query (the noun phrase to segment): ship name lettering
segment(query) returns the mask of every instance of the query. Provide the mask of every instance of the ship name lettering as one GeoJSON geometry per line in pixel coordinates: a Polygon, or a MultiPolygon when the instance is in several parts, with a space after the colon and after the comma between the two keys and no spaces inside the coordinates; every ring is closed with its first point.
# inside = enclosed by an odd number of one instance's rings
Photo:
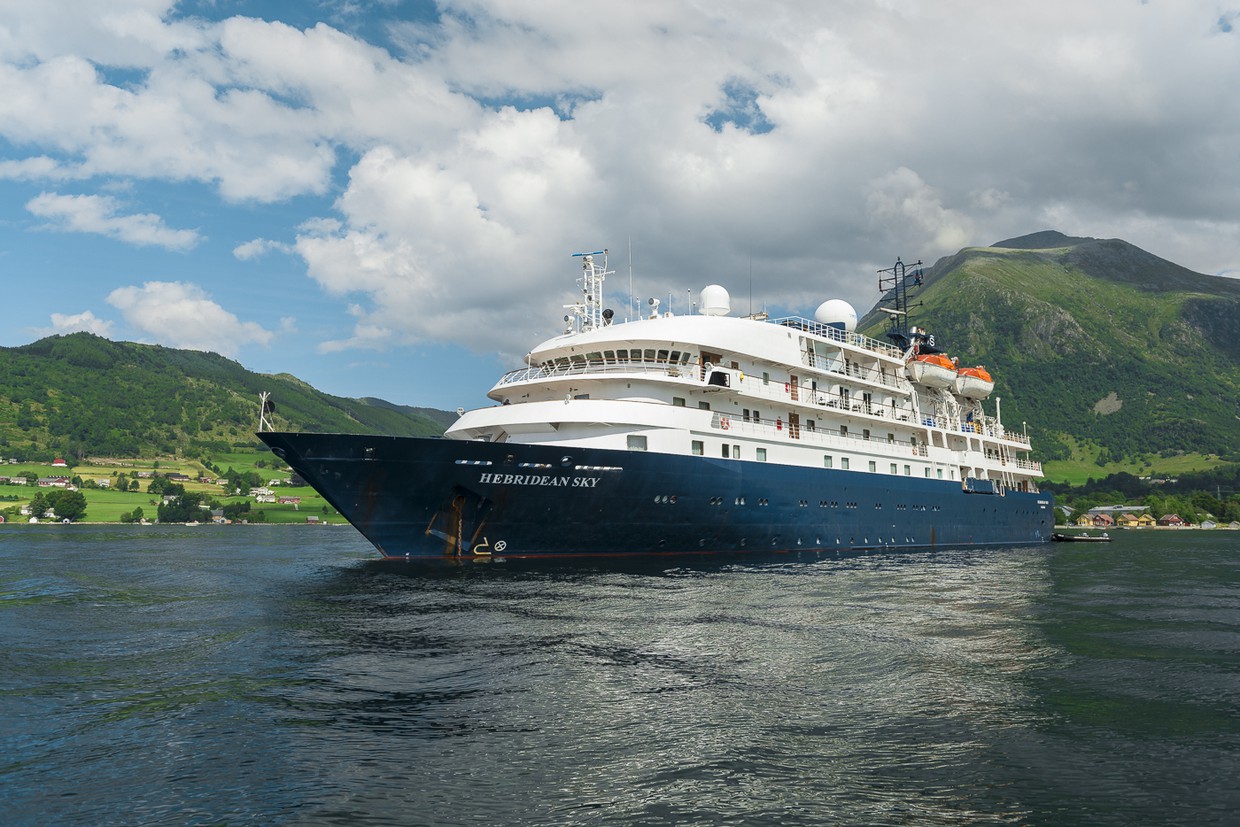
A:
{"type": "Polygon", "coordinates": [[[484,484],[564,487],[587,488],[596,487],[600,477],[578,477],[547,475],[506,474],[488,472],[480,474],[479,483],[484,484]]]}

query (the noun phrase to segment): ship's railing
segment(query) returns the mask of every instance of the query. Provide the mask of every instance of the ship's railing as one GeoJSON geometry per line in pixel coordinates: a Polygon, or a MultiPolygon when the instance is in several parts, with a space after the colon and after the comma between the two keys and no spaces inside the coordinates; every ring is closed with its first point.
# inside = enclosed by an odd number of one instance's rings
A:
{"type": "Polygon", "coordinates": [[[838,343],[846,344],[877,353],[898,358],[903,355],[901,350],[890,344],[853,332],[848,332],[835,327],[800,317],[781,317],[770,321],[770,323],[804,331],[838,343]]]}
{"type": "MultiPolygon", "coordinates": [[[[738,433],[770,440],[785,439],[808,445],[846,449],[862,453],[881,454],[898,457],[909,455],[919,458],[929,458],[928,445],[908,441],[888,439],[856,433],[841,433],[831,430],[818,430],[808,427],[807,423],[792,423],[779,419],[733,417],[724,413],[714,412],[710,426],[723,434],[738,433]]],[[[1042,472],[1041,462],[1015,458],[1002,458],[996,455],[987,458],[985,464],[998,470],[1006,466],[1040,476],[1042,472]]]]}
{"type": "Polygon", "coordinates": [[[572,363],[567,365],[551,364],[515,369],[504,374],[495,385],[499,387],[520,382],[588,375],[603,375],[614,374],[655,376],[677,378],[687,377],[694,378],[698,375],[698,367],[694,364],[673,363],[668,361],[656,362],[629,361],[625,362],[607,362],[595,360],[590,362],[572,363]]]}
{"type": "Polygon", "coordinates": [[[790,439],[806,444],[843,447],[859,451],[887,453],[891,455],[928,457],[927,445],[900,440],[887,440],[858,433],[841,433],[831,430],[819,430],[809,427],[807,422],[795,423],[785,422],[781,416],[773,419],[761,418],[739,418],[717,412],[712,417],[712,427],[723,432],[734,432],[769,439],[790,439]]]}

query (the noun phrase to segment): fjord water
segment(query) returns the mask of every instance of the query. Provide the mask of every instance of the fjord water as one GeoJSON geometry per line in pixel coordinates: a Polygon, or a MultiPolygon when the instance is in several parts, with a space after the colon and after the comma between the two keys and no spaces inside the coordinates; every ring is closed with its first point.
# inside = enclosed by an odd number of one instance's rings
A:
{"type": "Polygon", "coordinates": [[[1240,534],[1229,532],[1116,532],[1113,544],[878,556],[431,565],[381,562],[349,528],[6,526],[0,533],[0,816],[4,824],[994,824],[1099,825],[1236,823],[1240,796],[1240,534]]]}

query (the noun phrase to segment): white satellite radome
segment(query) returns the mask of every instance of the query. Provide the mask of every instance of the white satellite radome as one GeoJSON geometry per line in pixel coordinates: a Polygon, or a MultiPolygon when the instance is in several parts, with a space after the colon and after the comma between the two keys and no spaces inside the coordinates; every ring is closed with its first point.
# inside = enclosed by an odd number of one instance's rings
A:
{"type": "Polygon", "coordinates": [[[714,316],[724,316],[730,312],[730,297],[728,291],[720,285],[711,284],[701,290],[699,306],[703,315],[714,316]]]}
{"type": "Polygon", "coordinates": [[[854,331],[857,323],[857,314],[854,308],[846,301],[839,299],[832,299],[822,303],[815,312],[814,317],[818,323],[826,325],[849,332],[854,331]]]}

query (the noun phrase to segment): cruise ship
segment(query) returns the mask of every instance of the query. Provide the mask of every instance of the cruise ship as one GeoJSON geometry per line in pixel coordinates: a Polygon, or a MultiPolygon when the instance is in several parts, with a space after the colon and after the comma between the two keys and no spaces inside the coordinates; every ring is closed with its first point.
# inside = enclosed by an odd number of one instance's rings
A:
{"type": "Polygon", "coordinates": [[[652,298],[636,319],[620,320],[603,300],[608,263],[605,251],[575,254],[581,264],[579,300],[564,309],[564,332],[530,350],[525,365],[502,376],[487,394],[495,404],[463,413],[441,439],[263,431],[257,435],[388,558],[464,558],[810,551],[845,552],[1026,545],[1051,541],[1054,502],[1035,485],[1042,472],[1026,432],[1005,428],[990,373],[983,366],[960,366],[928,331],[910,323],[908,295],[922,284],[921,267],[897,264],[878,273],[882,308],[891,318],[887,342],[859,334],[855,309],[840,299],[824,301],[809,318],[733,314],[726,289],[708,284],[690,313],[673,315],[652,298]]]}

